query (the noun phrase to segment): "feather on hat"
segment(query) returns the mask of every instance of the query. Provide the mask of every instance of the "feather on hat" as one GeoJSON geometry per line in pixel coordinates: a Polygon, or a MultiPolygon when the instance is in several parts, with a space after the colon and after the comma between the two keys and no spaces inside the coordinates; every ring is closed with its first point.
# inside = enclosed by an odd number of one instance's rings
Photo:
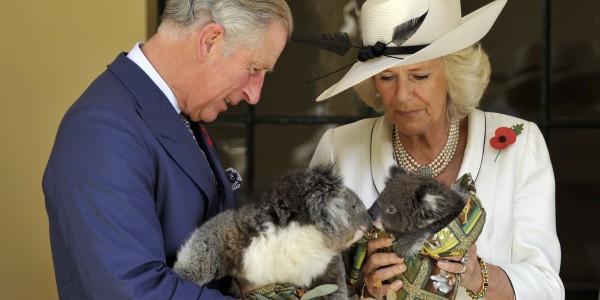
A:
{"type": "MultiPolygon", "coordinates": [[[[358,59],[342,79],[318,96],[317,101],[325,100],[367,79],[376,74],[389,68],[412,64],[440,57],[465,48],[477,42],[486,35],[508,0],[496,0],[473,12],[461,18],[460,0],[367,0],[362,7],[362,17],[361,24],[363,39],[363,47],[357,47],[350,44],[349,39],[340,33],[320,35],[325,42],[314,46],[343,55],[352,47],[361,49],[358,59]]],[[[306,39],[296,38],[293,40],[307,44],[306,39]]]]}

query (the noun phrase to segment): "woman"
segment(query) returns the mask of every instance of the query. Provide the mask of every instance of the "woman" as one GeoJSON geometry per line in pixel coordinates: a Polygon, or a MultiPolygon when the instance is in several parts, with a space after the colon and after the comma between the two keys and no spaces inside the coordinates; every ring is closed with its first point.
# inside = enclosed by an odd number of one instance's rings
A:
{"type": "MultiPolygon", "coordinates": [[[[354,86],[362,100],[374,108],[385,113],[382,117],[367,119],[329,130],[323,135],[310,164],[336,160],[346,184],[360,196],[366,206],[370,207],[384,187],[389,168],[396,164],[408,170],[432,176],[449,186],[465,173],[471,174],[487,215],[483,231],[466,256],[471,258],[454,257],[437,261],[437,267],[461,277],[457,299],[481,298],[498,299],[564,299],[564,287],[558,275],[560,262],[560,247],[555,229],[554,198],[554,178],[547,148],[538,127],[533,123],[505,115],[484,112],[476,109],[489,80],[490,68],[488,58],[477,42],[488,32],[507,0],[497,0],[461,19],[459,0],[367,0],[363,6],[362,13],[363,46],[359,59],[341,80],[318,97],[318,102],[354,86]]],[[[368,242],[369,255],[363,268],[365,294],[380,298],[390,289],[397,290],[403,285],[400,280],[382,286],[381,282],[407,270],[403,260],[390,253],[375,253],[377,249],[391,245],[389,239],[381,238],[368,242]]]]}

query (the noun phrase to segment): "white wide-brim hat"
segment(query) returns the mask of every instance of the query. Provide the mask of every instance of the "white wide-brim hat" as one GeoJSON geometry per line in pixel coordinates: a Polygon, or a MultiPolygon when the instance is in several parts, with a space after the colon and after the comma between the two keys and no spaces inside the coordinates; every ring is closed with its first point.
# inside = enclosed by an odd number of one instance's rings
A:
{"type": "Polygon", "coordinates": [[[490,29],[508,0],[496,0],[461,18],[460,0],[367,0],[362,7],[362,18],[361,25],[363,37],[363,46],[374,46],[377,42],[388,44],[392,41],[395,28],[399,25],[421,17],[425,15],[425,19],[412,36],[399,47],[416,46],[421,49],[411,54],[391,55],[386,55],[364,61],[357,61],[341,80],[329,88],[316,98],[318,102],[331,97],[389,68],[403,66],[433,59],[458,51],[474,44],[483,38],[490,29]]]}

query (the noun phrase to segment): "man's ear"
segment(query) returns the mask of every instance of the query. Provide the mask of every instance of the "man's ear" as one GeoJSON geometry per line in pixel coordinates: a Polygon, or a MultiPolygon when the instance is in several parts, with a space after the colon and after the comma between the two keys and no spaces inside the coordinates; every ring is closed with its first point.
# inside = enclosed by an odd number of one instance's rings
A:
{"type": "Polygon", "coordinates": [[[215,23],[209,23],[203,27],[198,29],[196,44],[196,49],[197,55],[200,61],[206,61],[210,55],[217,54],[219,50],[222,46],[222,42],[224,37],[224,28],[222,25],[215,23]]]}

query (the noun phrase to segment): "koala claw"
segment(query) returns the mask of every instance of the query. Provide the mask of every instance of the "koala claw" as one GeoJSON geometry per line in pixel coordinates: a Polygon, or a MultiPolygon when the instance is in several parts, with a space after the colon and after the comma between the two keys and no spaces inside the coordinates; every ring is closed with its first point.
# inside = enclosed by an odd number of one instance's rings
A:
{"type": "Polygon", "coordinates": [[[430,278],[434,281],[433,285],[436,289],[445,294],[449,292],[453,289],[453,285],[450,285],[450,279],[449,275],[446,271],[442,270],[441,269],[440,274],[436,275],[432,275],[430,278]]]}

